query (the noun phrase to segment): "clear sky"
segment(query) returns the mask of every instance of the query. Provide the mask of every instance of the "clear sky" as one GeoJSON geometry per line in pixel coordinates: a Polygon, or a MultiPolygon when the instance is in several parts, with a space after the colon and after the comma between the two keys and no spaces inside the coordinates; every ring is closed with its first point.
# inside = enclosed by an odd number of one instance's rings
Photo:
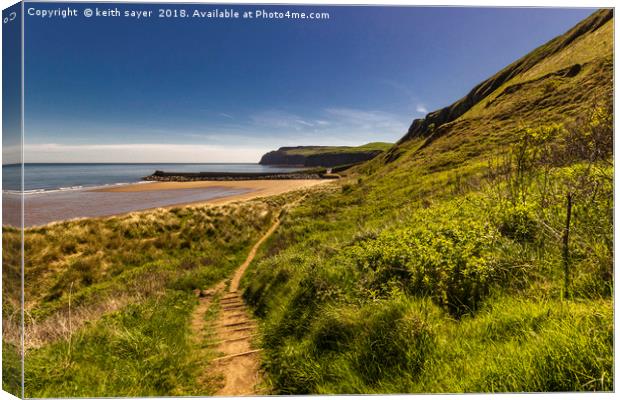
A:
{"type": "MultiPolygon", "coordinates": [[[[119,10],[154,10],[153,17],[139,20],[121,17],[83,17],[83,9],[116,7],[110,4],[69,4],[80,16],[63,19],[25,16],[25,134],[26,162],[255,162],[268,150],[291,145],[357,145],[372,141],[395,141],[403,136],[412,120],[461,98],[475,85],[544,42],[563,33],[595,10],[587,9],[365,7],[233,6],[241,13],[258,9],[329,12],[329,20],[294,20],[171,18],[156,18],[159,5],[125,4],[119,10]]],[[[66,7],[62,4],[26,3],[26,9],[49,10],[66,7]]],[[[175,4],[170,8],[209,11],[217,6],[175,4]]]]}

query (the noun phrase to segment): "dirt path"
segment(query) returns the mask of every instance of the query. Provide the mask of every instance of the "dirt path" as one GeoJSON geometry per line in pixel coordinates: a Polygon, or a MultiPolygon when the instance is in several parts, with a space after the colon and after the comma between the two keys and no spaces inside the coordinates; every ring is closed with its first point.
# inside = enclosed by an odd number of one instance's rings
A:
{"type": "Polygon", "coordinates": [[[256,333],[256,325],[249,313],[240,295],[236,293],[227,293],[221,298],[221,310],[216,322],[216,333],[219,339],[216,350],[222,355],[212,361],[211,368],[223,377],[222,387],[215,394],[219,396],[254,395],[260,394],[256,385],[260,382],[260,361],[258,355],[259,349],[254,347],[252,341],[256,333]]]}
{"type": "MultiPolygon", "coordinates": [[[[238,290],[240,280],[248,267],[254,259],[259,248],[276,230],[280,224],[280,216],[278,216],[270,228],[255,244],[250,251],[246,259],[236,270],[227,291],[222,283],[213,289],[197,293],[200,297],[200,305],[196,308],[192,321],[192,332],[202,338],[206,333],[217,336],[214,346],[218,356],[212,360],[206,377],[202,377],[200,381],[205,381],[210,376],[218,376],[222,377],[221,386],[215,395],[224,396],[256,395],[261,394],[257,386],[261,379],[259,353],[261,349],[256,348],[253,343],[257,327],[238,290]],[[205,322],[205,315],[213,301],[219,301],[220,310],[214,323],[205,322]]],[[[305,196],[290,205],[284,209],[294,206],[302,200],[305,196]]]]}
{"type": "Polygon", "coordinates": [[[234,275],[229,288],[229,292],[234,293],[238,290],[239,283],[241,279],[247,268],[254,259],[258,250],[263,243],[273,234],[280,224],[280,219],[278,215],[273,225],[269,229],[259,240],[253,247],[247,257],[243,264],[239,266],[234,275]]]}

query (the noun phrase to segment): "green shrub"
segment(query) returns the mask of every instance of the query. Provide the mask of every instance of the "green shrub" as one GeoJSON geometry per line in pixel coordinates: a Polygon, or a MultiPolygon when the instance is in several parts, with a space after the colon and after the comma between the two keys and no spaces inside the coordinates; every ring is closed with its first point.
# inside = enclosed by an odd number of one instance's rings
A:
{"type": "Polygon", "coordinates": [[[496,275],[496,263],[492,249],[498,243],[496,232],[489,227],[470,222],[458,227],[437,227],[433,229],[425,227],[406,228],[383,232],[377,239],[360,243],[351,249],[351,255],[367,276],[364,283],[371,288],[385,295],[394,284],[403,286],[409,293],[419,296],[429,295],[457,316],[473,311],[488,291],[496,275]]]}
{"type": "Polygon", "coordinates": [[[527,206],[522,204],[518,204],[507,209],[501,210],[499,218],[499,230],[502,235],[519,242],[530,242],[534,240],[536,236],[538,227],[533,211],[527,206]]]}
{"type": "Polygon", "coordinates": [[[350,310],[347,308],[330,308],[322,310],[320,318],[313,324],[310,340],[313,343],[315,352],[319,355],[327,352],[334,351],[341,352],[349,346],[359,330],[359,322],[355,310],[350,310]]]}
{"type": "Polygon", "coordinates": [[[21,385],[21,355],[18,347],[8,342],[4,341],[2,343],[2,390],[6,391],[19,398],[22,392],[21,385]]]}

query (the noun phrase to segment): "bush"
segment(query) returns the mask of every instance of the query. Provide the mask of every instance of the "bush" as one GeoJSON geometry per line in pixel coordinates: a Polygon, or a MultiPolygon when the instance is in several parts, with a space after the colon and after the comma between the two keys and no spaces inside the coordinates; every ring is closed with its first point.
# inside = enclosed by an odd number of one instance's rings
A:
{"type": "Polygon", "coordinates": [[[506,210],[502,211],[499,217],[499,232],[503,235],[518,242],[530,242],[535,239],[537,230],[537,223],[534,215],[530,208],[523,204],[519,204],[506,210]]]}
{"type": "Polygon", "coordinates": [[[423,227],[407,228],[384,232],[375,239],[353,246],[351,254],[366,276],[364,283],[367,287],[387,296],[391,287],[401,285],[409,293],[420,296],[430,295],[439,304],[447,308],[453,315],[460,316],[474,310],[488,291],[496,275],[496,263],[492,251],[497,239],[495,231],[489,227],[471,223],[460,228],[446,227],[429,228],[423,227]]]}
{"type": "Polygon", "coordinates": [[[349,344],[355,337],[359,328],[359,323],[356,312],[357,310],[346,307],[327,307],[321,311],[321,315],[313,325],[310,336],[310,340],[313,344],[316,355],[319,356],[330,351],[341,352],[348,348],[349,344]]]}

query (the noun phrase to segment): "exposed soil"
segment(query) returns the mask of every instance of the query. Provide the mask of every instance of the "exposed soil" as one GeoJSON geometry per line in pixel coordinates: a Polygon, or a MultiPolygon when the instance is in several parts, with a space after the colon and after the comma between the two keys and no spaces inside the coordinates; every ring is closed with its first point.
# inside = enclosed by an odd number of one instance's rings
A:
{"type": "Polygon", "coordinates": [[[261,395],[258,385],[261,380],[259,353],[261,349],[256,348],[253,344],[253,339],[256,335],[256,324],[238,291],[239,282],[245,271],[253,260],[259,248],[275,231],[281,222],[277,217],[269,230],[257,241],[250,251],[246,259],[235,271],[227,291],[224,282],[209,290],[196,292],[200,297],[200,302],[194,312],[191,323],[191,329],[198,343],[208,342],[207,335],[213,335],[217,338],[213,345],[218,356],[212,360],[209,369],[204,376],[199,379],[203,382],[215,376],[221,378],[221,385],[215,394],[219,396],[261,395]],[[213,301],[219,301],[220,308],[215,322],[209,322],[205,320],[205,316],[213,301]]]}
{"type": "Polygon", "coordinates": [[[254,245],[243,264],[240,265],[236,271],[232,279],[229,290],[231,293],[235,293],[238,289],[239,283],[241,278],[245,272],[247,268],[254,259],[259,248],[275,231],[278,227],[280,223],[280,219],[276,217],[276,220],[266,233],[260,238],[258,242],[254,245]]]}
{"type": "Polygon", "coordinates": [[[256,332],[256,325],[245,306],[240,295],[235,292],[229,292],[222,297],[221,308],[215,327],[218,338],[217,351],[223,355],[213,360],[211,368],[223,377],[222,386],[215,394],[221,396],[252,395],[259,394],[257,386],[260,381],[260,364],[258,354],[260,350],[253,347],[252,340],[256,332]]]}
{"type": "MultiPolygon", "coordinates": [[[[266,394],[261,392],[259,386],[261,379],[260,363],[259,354],[261,349],[254,346],[254,339],[257,333],[257,325],[246,306],[238,289],[240,280],[248,267],[254,259],[259,248],[277,229],[280,224],[281,212],[272,225],[251,249],[246,259],[236,270],[232,277],[227,291],[225,287],[225,281],[208,290],[197,290],[196,294],[200,297],[200,303],[194,312],[191,324],[192,332],[199,343],[208,343],[215,335],[215,340],[212,345],[218,355],[211,362],[209,368],[201,378],[199,383],[214,379],[221,378],[220,386],[214,395],[221,396],[244,396],[266,394]],[[219,301],[219,311],[214,322],[206,321],[205,316],[213,301],[219,301]]],[[[282,212],[299,204],[306,196],[306,194],[294,202],[286,206],[282,212]]]]}

